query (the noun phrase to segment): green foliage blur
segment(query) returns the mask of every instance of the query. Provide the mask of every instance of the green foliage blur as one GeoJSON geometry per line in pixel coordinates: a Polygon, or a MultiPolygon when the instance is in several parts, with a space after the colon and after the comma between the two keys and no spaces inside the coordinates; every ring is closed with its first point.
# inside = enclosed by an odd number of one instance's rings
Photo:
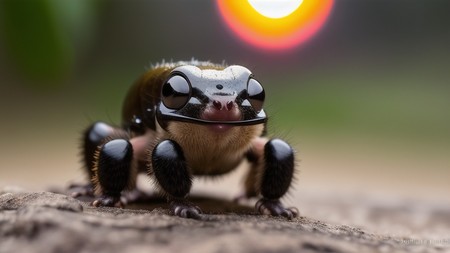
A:
{"type": "Polygon", "coordinates": [[[75,1],[41,0],[34,1],[18,0],[2,0],[0,4],[2,27],[1,33],[5,39],[5,47],[8,52],[8,56],[24,78],[34,81],[26,83],[45,89],[57,86],[71,74],[76,60],[76,50],[81,48],[91,34],[88,33],[93,25],[93,19],[97,12],[99,6],[98,1],[75,1]]]}

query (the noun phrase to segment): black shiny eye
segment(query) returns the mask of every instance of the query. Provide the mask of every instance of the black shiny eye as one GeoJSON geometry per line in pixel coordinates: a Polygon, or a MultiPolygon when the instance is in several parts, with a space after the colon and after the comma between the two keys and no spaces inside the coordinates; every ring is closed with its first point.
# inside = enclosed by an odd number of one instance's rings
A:
{"type": "Polygon", "coordinates": [[[191,94],[191,87],[187,80],[182,76],[178,75],[174,75],[163,85],[162,90],[162,101],[164,105],[168,108],[173,109],[180,109],[187,103],[190,98],[191,94]]]}
{"type": "Polygon", "coordinates": [[[265,97],[265,93],[264,89],[260,83],[251,77],[248,82],[247,90],[248,96],[248,100],[256,112],[258,113],[262,110],[265,97]]]}

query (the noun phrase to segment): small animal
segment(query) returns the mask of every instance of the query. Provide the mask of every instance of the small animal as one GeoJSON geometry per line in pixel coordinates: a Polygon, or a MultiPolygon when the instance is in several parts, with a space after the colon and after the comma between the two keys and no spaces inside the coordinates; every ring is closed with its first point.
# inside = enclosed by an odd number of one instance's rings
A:
{"type": "Polygon", "coordinates": [[[154,182],[158,190],[167,198],[172,214],[182,217],[199,219],[203,216],[200,208],[192,204],[188,198],[194,176],[216,176],[231,172],[245,159],[251,164],[246,178],[244,198],[261,197],[256,204],[256,211],[290,219],[298,215],[295,208],[285,208],[280,201],[290,187],[295,171],[294,149],[282,139],[270,139],[266,137],[267,116],[263,108],[265,97],[265,90],[249,69],[236,65],[229,66],[193,60],[189,62],[161,63],[146,71],[129,90],[123,105],[122,116],[122,125],[118,127],[97,121],[88,127],[83,136],[83,144],[84,166],[92,182],[82,191],[74,192],[74,197],[92,192],[96,193],[92,206],[122,206],[121,198],[126,190],[131,191],[136,190],[136,180],[138,173],[145,172],[154,182]]]}

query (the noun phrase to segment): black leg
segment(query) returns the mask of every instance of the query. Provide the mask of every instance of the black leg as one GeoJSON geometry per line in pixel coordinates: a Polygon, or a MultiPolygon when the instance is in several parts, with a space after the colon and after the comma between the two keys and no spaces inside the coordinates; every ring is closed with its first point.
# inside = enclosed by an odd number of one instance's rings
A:
{"type": "Polygon", "coordinates": [[[113,127],[105,123],[101,122],[95,122],[84,132],[83,137],[83,156],[84,166],[89,176],[89,180],[92,178],[93,174],[94,157],[95,153],[98,148],[98,146],[102,144],[108,136],[112,135],[114,131],[113,127]]]}
{"type": "Polygon", "coordinates": [[[279,139],[273,139],[266,143],[264,147],[264,159],[265,165],[261,180],[261,193],[263,197],[256,205],[257,210],[262,213],[266,211],[275,216],[284,216],[290,219],[297,216],[297,212],[293,209],[284,208],[279,200],[288,190],[291,184],[294,174],[294,151],[287,143],[279,139]]]}
{"type": "Polygon", "coordinates": [[[166,194],[169,200],[172,213],[175,215],[186,218],[192,218],[199,219],[200,217],[201,210],[186,200],[186,197],[190,191],[192,184],[191,174],[190,173],[181,147],[175,142],[171,140],[164,140],[155,147],[152,153],[152,159],[151,159],[154,177],[161,190],[166,194]]]}
{"type": "Polygon", "coordinates": [[[82,147],[83,162],[84,168],[88,177],[89,183],[85,184],[73,184],[69,186],[69,188],[73,197],[88,196],[94,196],[94,187],[91,181],[94,175],[93,169],[94,165],[95,158],[95,153],[99,146],[104,142],[106,138],[114,133],[114,128],[105,123],[101,122],[96,122],[91,125],[83,132],[82,143],[81,149],[82,147]]]}
{"type": "Polygon", "coordinates": [[[121,204],[120,202],[121,192],[125,189],[130,186],[132,179],[133,181],[132,174],[133,167],[132,163],[133,159],[133,148],[129,141],[122,139],[114,139],[101,146],[97,152],[93,180],[97,192],[101,195],[92,204],[95,206],[116,206],[121,204]]]}

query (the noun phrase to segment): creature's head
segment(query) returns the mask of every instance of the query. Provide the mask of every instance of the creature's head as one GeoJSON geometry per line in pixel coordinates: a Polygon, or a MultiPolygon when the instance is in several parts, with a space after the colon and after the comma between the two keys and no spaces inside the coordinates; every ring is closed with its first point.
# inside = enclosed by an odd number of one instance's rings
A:
{"type": "Polygon", "coordinates": [[[207,125],[209,127],[218,131],[224,131],[233,126],[240,126],[260,124],[266,122],[267,118],[263,108],[265,93],[263,88],[259,82],[255,80],[252,74],[247,68],[235,65],[222,69],[202,69],[195,66],[188,65],[178,67],[173,69],[162,88],[161,97],[161,102],[157,110],[157,117],[160,124],[164,127],[165,123],[169,121],[177,121],[207,125]]]}

